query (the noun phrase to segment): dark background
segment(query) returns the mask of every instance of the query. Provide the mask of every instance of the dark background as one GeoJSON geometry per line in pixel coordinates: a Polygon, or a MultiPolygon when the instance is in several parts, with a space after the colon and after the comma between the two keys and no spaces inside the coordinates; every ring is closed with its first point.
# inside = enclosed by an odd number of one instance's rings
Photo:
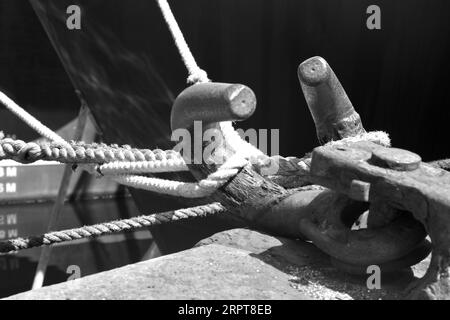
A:
{"type": "MultiPolygon", "coordinates": [[[[208,71],[209,77],[217,81],[242,83],[251,87],[258,97],[258,108],[253,118],[239,125],[245,128],[280,128],[280,153],[284,155],[300,155],[317,145],[313,123],[299,86],[296,74],[298,63],[315,55],[323,56],[331,65],[360,115],[367,130],[384,130],[390,133],[394,145],[417,152],[426,160],[449,157],[448,130],[450,125],[449,68],[450,7],[447,0],[399,0],[391,1],[337,0],[189,0],[171,0],[172,8],[199,65],[208,71]],[[381,7],[381,30],[367,30],[366,25],[366,7],[375,3],[381,7]]],[[[22,0],[0,0],[0,88],[55,130],[76,115],[79,104],[67,75],[28,1],[22,0]]],[[[175,95],[184,87],[186,72],[180,62],[166,28],[161,23],[158,28],[159,40],[147,29],[134,37],[157,44],[168,63],[162,71],[166,82],[175,95]],[[154,36],[149,41],[148,34],[154,36]]],[[[33,132],[3,109],[0,112],[0,129],[24,139],[34,138],[33,132]]],[[[127,3],[132,14],[135,1],[109,0],[111,6],[127,3]]],[[[131,19],[117,22],[115,28],[124,28],[136,22],[131,19]]],[[[156,10],[148,13],[151,18],[160,14],[156,10]]]]}

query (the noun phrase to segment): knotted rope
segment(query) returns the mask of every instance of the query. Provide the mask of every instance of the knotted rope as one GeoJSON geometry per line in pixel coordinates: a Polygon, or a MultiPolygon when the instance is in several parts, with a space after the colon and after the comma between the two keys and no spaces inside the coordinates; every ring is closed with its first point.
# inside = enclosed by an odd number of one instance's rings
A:
{"type": "Polygon", "coordinates": [[[175,44],[186,67],[188,71],[189,75],[187,81],[188,83],[193,84],[200,82],[209,82],[208,76],[206,72],[198,66],[195,60],[180,28],[167,1],[168,0],[157,0],[161,12],[174,40],[175,44]]]}
{"type": "Polygon", "coordinates": [[[211,204],[165,212],[139,216],[127,219],[119,220],[71,229],[47,233],[38,236],[22,237],[0,242],[0,253],[9,253],[25,249],[49,245],[86,238],[96,237],[108,234],[123,232],[128,232],[138,228],[150,227],[151,226],[185,219],[205,217],[213,215],[225,213],[227,211],[221,204],[216,202],[211,204]]]}

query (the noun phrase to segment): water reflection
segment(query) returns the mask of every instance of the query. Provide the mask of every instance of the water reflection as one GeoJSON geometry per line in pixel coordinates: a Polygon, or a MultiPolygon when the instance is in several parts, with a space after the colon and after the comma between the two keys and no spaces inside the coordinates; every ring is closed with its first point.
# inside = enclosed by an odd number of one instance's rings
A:
{"type": "MultiPolygon", "coordinates": [[[[132,233],[105,236],[94,239],[84,239],[54,246],[44,285],[53,284],[67,280],[73,272],[67,272],[69,266],[79,266],[81,273],[81,277],[140,261],[152,243],[152,238],[150,233],[146,228],[132,233]]],[[[78,201],[67,203],[64,207],[57,229],[63,229],[70,228],[139,215],[138,211],[131,197],[124,198],[78,201]]],[[[51,212],[52,203],[39,203],[35,204],[5,205],[0,206],[0,238],[6,239],[21,236],[40,234],[44,232],[51,212]]],[[[31,289],[33,279],[41,249],[37,248],[22,251],[12,255],[0,255],[0,298],[31,289]]]]}

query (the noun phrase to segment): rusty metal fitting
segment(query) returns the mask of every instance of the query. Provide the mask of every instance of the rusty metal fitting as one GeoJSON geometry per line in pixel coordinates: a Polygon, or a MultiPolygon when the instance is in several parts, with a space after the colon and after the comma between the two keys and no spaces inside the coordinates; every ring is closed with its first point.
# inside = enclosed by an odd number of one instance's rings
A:
{"type": "MultiPolygon", "coordinates": [[[[311,180],[323,186],[331,188],[336,191],[355,199],[360,199],[360,195],[355,197],[351,190],[352,182],[356,180],[364,182],[367,186],[368,200],[373,203],[382,203],[396,209],[409,212],[415,220],[421,223],[428,234],[433,245],[431,263],[424,277],[411,286],[409,297],[416,299],[448,299],[450,295],[450,249],[450,197],[450,173],[444,170],[433,167],[420,161],[420,157],[406,150],[386,148],[370,142],[357,142],[338,147],[330,146],[318,147],[312,152],[311,169],[311,180]]],[[[405,241],[403,237],[397,241],[405,241]]],[[[383,214],[379,211],[377,215],[383,214]]]]}

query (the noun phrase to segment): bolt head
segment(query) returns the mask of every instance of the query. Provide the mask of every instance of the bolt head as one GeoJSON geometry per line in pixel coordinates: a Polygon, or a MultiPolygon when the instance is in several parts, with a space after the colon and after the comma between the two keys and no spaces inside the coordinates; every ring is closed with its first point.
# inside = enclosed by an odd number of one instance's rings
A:
{"type": "Polygon", "coordinates": [[[372,155],[371,162],[376,165],[382,167],[391,169],[399,171],[409,171],[416,170],[419,166],[421,162],[421,157],[414,153],[406,150],[395,148],[380,148],[372,151],[372,155]]]}

